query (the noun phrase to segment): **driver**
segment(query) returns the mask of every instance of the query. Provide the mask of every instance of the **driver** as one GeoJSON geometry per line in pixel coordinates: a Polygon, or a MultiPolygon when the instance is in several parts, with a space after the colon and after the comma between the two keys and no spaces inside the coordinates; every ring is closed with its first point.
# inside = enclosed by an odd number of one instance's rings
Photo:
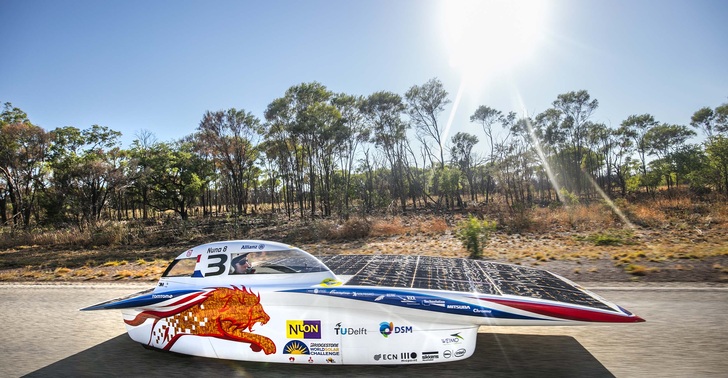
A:
{"type": "Polygon", "coordinates": [[[251,274],[255,272],[255,269],[253,269],[247,258],[248,253],[242,254],[236,257],[232,260],[231,264],[233,268],[233,274],[251,274]]]}

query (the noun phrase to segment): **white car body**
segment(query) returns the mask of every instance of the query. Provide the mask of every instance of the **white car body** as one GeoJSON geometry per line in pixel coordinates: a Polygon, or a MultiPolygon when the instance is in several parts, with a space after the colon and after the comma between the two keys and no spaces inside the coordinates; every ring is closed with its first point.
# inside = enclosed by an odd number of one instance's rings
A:
{"type": "Polygon", "coordinates": [[[573,325],[608,322],[623,323],[638,322],[642,319],[563,278],[543,270],[478,260],[412,256],[374,255],[321,257],[340,274],[335,274],[322,261],[299,249],[280,243],[254,240],[211,242],[179,254],[153,289],[94,305],[82,310],[121,309],[130,337],[145,346],[198,356],[248,361],[315,364],[399,364],[434,363],[466,359],[474,353],[478,329],[482,325],[573,325]],[[232,261],[247,260],[250,267],[244,274],[235,274],[232,261]]]}

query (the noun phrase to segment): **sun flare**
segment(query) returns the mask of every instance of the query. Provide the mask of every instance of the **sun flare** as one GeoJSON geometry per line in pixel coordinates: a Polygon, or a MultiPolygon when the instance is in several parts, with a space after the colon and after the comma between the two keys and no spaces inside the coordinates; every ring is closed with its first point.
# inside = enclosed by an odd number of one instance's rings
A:
{"type": "Polygon", "coordinates": [[[450,65],[460,70],[465,76],[477,71],[494,71],[510,67],[528,58],[542,38],[546,15],[546,2],[537,0],[452,0],[442,2],[441,16],[445,40],[449,51],[450,65]]]}

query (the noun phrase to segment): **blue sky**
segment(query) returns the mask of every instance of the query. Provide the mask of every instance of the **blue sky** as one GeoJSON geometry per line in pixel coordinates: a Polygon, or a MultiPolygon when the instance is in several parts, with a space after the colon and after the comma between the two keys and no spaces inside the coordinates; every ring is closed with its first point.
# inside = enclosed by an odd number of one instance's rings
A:
{"type": "Polygon", "coordinates": [[[245,109],[262,119],[266,106],[291,86],[304,82],[318,81],[333,91],[365,96],[382,89],[403,95],[408,88],[439,77],[453,101],[439,121],[445,125],[454,109],[450,134],[464,130],[484,139],[482,131],[468,119],[479,105],[534,115],[547,109],[560,93],[585,89],[601,104],[591,120],[616,127],[631,114],[651,113],[659,122],[688,125],[692,114],[703,106],[715,107],[728,101],[728,1],[714,0],[558,0],[533,2],[394,0],[346,1],[198,1],[0,0],[0,102],[9,102],[27,112],[31,121],[49,131],[66,125],[85,129],[96,123],[123,132],[122,145],[127,148],[140,130],[150,130],[161,141],[170,141],[193,133],[206,110],[245,109]],[[454,102],[460,88],[463,95],[456,108],[454,102]],[[463,27],[459,38],[452,30],[463,27]]]}

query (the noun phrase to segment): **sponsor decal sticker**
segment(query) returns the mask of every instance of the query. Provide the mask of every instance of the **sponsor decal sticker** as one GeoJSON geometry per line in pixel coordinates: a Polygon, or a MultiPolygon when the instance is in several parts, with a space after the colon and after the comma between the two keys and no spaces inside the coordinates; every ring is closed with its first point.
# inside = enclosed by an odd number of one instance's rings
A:
{"type": "Polygon", "coordinates": [[[443,345],[461,344],[460,343],[465,339],[461,336],[459,332],[458,333],[452,334],[448,337],[442,338],[441,341],[443,345]]]}
{"type": "Polygon", "coordinates": [[[207,254],[216,253],[222,253],[226,252],[227,248],[227,246],[223,246],[225,247],[209,247],[207,250],[207,254]]]}
{"type": "Polygon", "coordinates": [[[264,244],[242,244],[240,249],[242,250],[245,249],[253,249],[262,250],[266,247],[265,246],[264,244]]]}
{"type": "Polygon", "coordinates": [[[402,352],[404,353],[400,353],[400,361],[403,362],[416,362],[417,360],[417,353],[413,352],[402,352]]]}
{"type": "Polygon", "coordinates": [[[256,324],[265,325],[271,319],[260,302],[260,294],[256,294],[243,286],[227,288],[217,288],[188,295],[169,294],[181,297],[179,301],[158,307],[155,311],[142,311],[132,319],[124,319],[127,326],[138,327],[152,319],[148,345],[165,350],[170,350],[179,339],[188,335],[210,337],[250,344],[250,349],[254,352],[261,352],[267,355],[276,353],[277,348],[273,340],[255,332],[256,324]],[[236,303],[236,306],[229,306],[228,303],[236,303]]]}
{"type": "Polygon", "coordinates": [[[472,307],[468,305],[454,304],[449,304],[446,306],[448,309],[465,310],[470,310],[471,308],[472,307]]]}
{"type": "Polygon", "coordinates": [[[338,286],[342,285],[342,282],[332,278],[325,278],[321,283],[322,286],[331,287],[338,286]]]}
{"type": "Polygon", "coordinates": [[[418,305],[417,298],[414,296],[399,296],[400,302],[407,305],[418,305]]]}
{"type": "Polygon", "coordinates": [[[402,333],[413,333],[413,326],[394,326],[392,322],[381,322],[379,328],[382,335],[387,338],[393,333],[397,334],[402,333]]]}
{"type": "Polygon", "coordinates": [[[367,329],[364,327],[357,328],[349,327],[343,327],[339,321],[334,329],[336,335],[347,336],[352,336],[367,335],[367,329]]]}
{"type": "Polygon", "coordinates": [[[305,339],[321,339],[321,321],[317,320],[286,320],[286,338],[305,339]]]}
{"type": "Polygon", "coordinates": [[[339,343],[314,342],[310,342],[309,345],[310,355],[329,356],[340,356],[340,350],[339,343]]]}
{"type": "Polygon", "coordinates": [[[438,359],[439,359],[439,352],[437,351],[432,351],[430,352],[423,352],[422,355],[422,361],[434,361],[438,359]]]}
{"type": "Polygon", "coordinates": [[[399,358],[398,354],[394,353],[384,353],[382,354],[378,354],[374,355],[374,360],[377,361],[381,361],[379,360],[386,361],[395,361],[399,359],[399,358]]]}
{"type": "MultiPolygon", "coordinates": [[[[309,355],[310,351],[308,347],[304,342],[297,340],[292,340],[285,345],[283,349],[283,354],[307,355],[309,355]]],[[[295,357],[290,357],[289,361],[293,362],[295,357]]]]}
{"type": "Polygon", "coordinates": [[[446,307],[445,302],[444,300],[430,299],[424,299],[423,298],[422,303],[424,306],[431,306],[446,307]]]}

